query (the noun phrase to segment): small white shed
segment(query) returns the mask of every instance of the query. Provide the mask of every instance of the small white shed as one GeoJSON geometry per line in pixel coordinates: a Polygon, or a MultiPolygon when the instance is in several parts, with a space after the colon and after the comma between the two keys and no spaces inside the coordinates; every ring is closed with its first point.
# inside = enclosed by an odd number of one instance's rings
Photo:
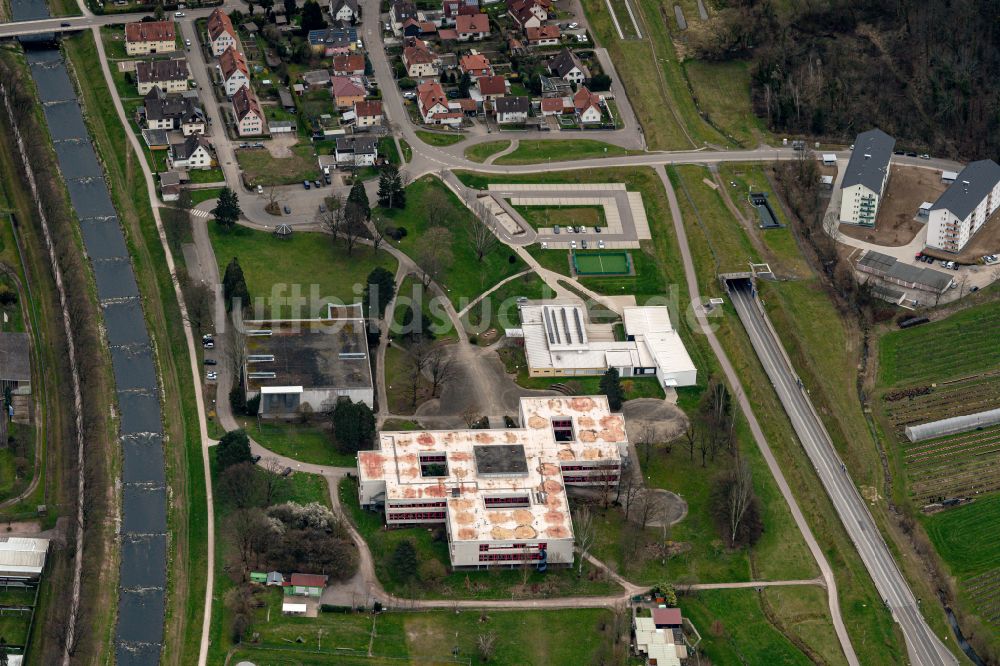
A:
{"type": "Polygon", "coordinates": [[[307,610],[307,605],[303,603],[294,603],[284,602],[282,605],[282,613],[285,615],[301,616],[306,614],[307,610]]]}
{"type": "Polygon", "coordinates": [[[827,153],[822,155],[822,161],[823,165],[828,166],[832,166],[836,165],[837,160],[836,159],[836,155],[831,153],[827,153]]]}

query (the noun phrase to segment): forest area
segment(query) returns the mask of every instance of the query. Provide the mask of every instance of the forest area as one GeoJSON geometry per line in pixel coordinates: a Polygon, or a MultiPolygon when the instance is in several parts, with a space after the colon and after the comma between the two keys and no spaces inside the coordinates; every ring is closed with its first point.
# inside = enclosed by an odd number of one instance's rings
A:
{"type": "Polygon", "coordinates": [[[702,28],[687,34],[686,56],[706,60],[748,59],[751,64],[753,109],[775,132],[802,133],[837,142],[849,143],[857,132],[876,126],[896,137],[899,146],[954,158],[977,159],[995,155],[1000,147],[1000,25],[998,0],[952,0],[947,2],[854,0],[719,0],[719,9],[702,28]]]}

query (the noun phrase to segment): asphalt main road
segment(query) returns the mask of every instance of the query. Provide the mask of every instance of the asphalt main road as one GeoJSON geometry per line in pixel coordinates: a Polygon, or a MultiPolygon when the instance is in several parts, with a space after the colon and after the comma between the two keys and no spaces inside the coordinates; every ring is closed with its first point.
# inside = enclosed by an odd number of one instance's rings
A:
{"type": "Polygon", "coordinates": [[[831,439],[794,371],[782,346],[760,305],[750,281],[730,282],[729,293],[754,347],[792,423],[794,429],[883,599],[903,633],[911,662],[922,666],[958,664],[957,660],[928,625],[921,614],[918,603],[896,564],[869,511],[834,447],[831,439]]]}

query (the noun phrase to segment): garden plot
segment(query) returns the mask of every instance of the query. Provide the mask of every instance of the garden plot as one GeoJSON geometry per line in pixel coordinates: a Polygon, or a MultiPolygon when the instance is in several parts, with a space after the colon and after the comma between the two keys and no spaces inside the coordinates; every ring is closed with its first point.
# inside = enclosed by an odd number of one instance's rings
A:
{"type": "Polygon", "coordinates": [[[962,585],[974,606],[983,619],[996,627],[1000,627],[1000,568],[995,568],[977,576],[962,581],[962,585]]]}

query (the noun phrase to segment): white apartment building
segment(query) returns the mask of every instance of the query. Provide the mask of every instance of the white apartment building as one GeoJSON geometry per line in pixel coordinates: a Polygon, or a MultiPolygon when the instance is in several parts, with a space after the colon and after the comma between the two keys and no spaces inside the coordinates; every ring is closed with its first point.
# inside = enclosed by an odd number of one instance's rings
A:
{"type": "Polygon", "coordinates": [[[251,86],[249,72],[244,55],[238,51],[235,46],[231,46],[219,57],[219,69],[227,97],[232,97],[242,88],[251,86]]]}
{"type": "Polygon", "coordinates": [[[380,432],[377,450],[358,452],[359,499],[362,507],[384,511],[388,527],[442,522],[447,528],[451,566],[479,568],[531,564],[573,565],[574,534],[566,486],[616,484],[621,467],[621,454],[628,449],[624,417],[610,412],[606,396],[556,397],[525,397],[520,400],[520,429],[485,430],[380,432]]]}
{"type": "Polygon", "coordinates": [[[1000,165],[988,159],[969,163],[931,208],[928,217],[927,246],[945,251],[957,253],[962,250],[975,233],[981,228],[1000,205],[1000,165]]]}
{"type": "Polygon", "coordinates": [[[132,56],[159,53],[168,53],[176,50],[176,41],[175,24],[171,21],[149,21],[145,22],[134,22],[125,24],[125,46],[127,55],[132,56]]]}
{"type": "Polygon", "coordinates": [[[841,184],[842,192],[840,215],[840,222],[870,227],[874,227],[878,209],[888,180],[890,163],[895,141],[892,137],[878,129],[872,129],[858,135],[841,184]]]}
{"type": "Polygon", "coordinates": [[[242,136],[254,136],[266,133],[267,127],[264,114],[255,96],[249,87],[241,87],[232,98],[233,108],[236,123],[237,135],[242,136]]]}

